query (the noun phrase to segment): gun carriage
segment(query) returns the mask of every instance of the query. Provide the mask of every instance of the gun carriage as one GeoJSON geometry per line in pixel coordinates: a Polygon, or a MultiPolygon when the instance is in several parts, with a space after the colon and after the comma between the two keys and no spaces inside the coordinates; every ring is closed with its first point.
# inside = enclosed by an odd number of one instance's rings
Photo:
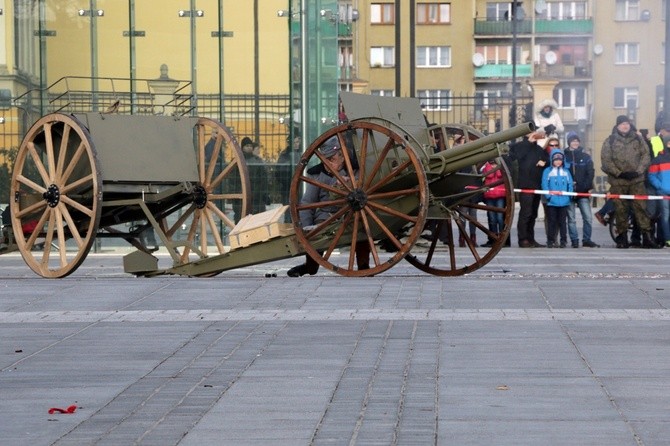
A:
{"type": "Polygon", "coordinates": [[[208,277],[227,270],[307,254],[327,269],[346,276],[368,276],[379,274],[404,259],[422,271],[439,276],[454,276],[474,271],[489,262],[505,244],[513,218],[514,196],[509,172],[501,159],[494,170],[484,175],[479,169],[482,163],[501,156],[507,150],[506,142],[535,130],[532,122],[486,136],[471,127],[453,124],[427,126],[417,100],[373,97],[343,92],[342,99],[350,121],[332,128],[315,139],[301,156],[291,183],[289,208],[293,229],[277,237],[229,250],[225,245],[220,228],[234,228],[234,220],[227,215],[224,203],[236,200],[244,215],[248,212],[251,194],[247,167],[236,139],[219,123],[208,118],[108,115],[97,113],[70,115],[55,113],[40,118],[27,133],[19,150],[11,184],[13,232],[20,252],[32,270],[45,277],[66,277],[83,262],[96,237],[122,237],[138,249],[124,260],[127,272],[143,276],[169,274],[208,277]],[[329,171],[320,147],[334,137],[343,149],[344,169],[328,173],[337,179],[337,187],[319,183],[307,170],[320,163],[329,171]],[[140,234],[152,227],[172,258],[173,266],[159,270],[153,248],[144,243],[140,234]],[[470,214],[467,209],[498,212],[504,215],[504,231],[495,234],[470,214]],[[501,208],[490,207],[473,198],[499,183],[506,186],[506,205],[501,208]],[[329,217],[315,226],[302,228],[299,212],[327,205],[331,211],[329,217]],[[299,200],[308,184],[328,190],[330,201],[304,205],[299,200]],[[470,223],[489,238],[489,247],[478,246],[466,237],[466,247],[455,245],[470,223]],[[368,270],[355,269],[355,244],[368,243],[372,259],[368,270]],[[185,240],[174,236],[185,221],[190,221],[185,240]],[[501,170],[501,179],[484,184],[485,177],[501,170]],[[428,228],[432,235],[426,245],[416,245],[428,228]],[[466,143],[454,148],[454,135],[461,135],[466,143]],[[130,222],[140,222],[124,232],[117,227],[130,222]],[[45,241],[43,251],[33,249],[39,240],[45,241]],[[216,144],[207,144],[214,132],[216,144]],[[438,242],[438,232],[446,236],[438,242]]]}

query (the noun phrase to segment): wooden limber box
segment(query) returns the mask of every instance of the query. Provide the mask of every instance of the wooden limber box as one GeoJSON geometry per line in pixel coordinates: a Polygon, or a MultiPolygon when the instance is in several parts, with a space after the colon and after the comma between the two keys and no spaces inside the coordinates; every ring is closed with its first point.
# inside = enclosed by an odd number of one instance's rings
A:
{"type": "Polygon", "coordinates": [[[232,250],[268,240],[277,237],[295,234],[292,223],[284,223],[286,213],[288,206],[283,204],[283,206],[260,213],[247,215],[239,221],[229,234],[230,246],[232,250]]]}

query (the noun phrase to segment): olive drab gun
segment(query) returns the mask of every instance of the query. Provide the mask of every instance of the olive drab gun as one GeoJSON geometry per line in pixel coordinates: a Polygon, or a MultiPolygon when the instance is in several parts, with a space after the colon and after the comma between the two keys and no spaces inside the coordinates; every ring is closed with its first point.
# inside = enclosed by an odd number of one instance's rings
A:
{"type": "MultiPolygon", "coordinates": [[[[17,156],[10,189],[13,236],[26,263],[41,277],[63,278],[80,266],[97,238],[121,238],[137,249],[124,257],[124,271],[140,276],[171,274],[209,278],[224,271],[307,254],[327,269],[346,276],[370,276],[383,272],[404,259],[422,271],[439,276],[456,276],[481,268],[498,253],[509,233],[514,207],[513,189],[508,169],[500,158],[508,149],[505,143],[535,130],[531,122],[486,136],[465,124],[443,124],[427,127],[417,99],[384,98],[343,92],[341,99],[350,121],[331,128],[315,139],[301,156],[292,179],[287,213],[292,219],[280,231],[246,243],[226,243],[247,229],[256,235],[258,228],[248,227],[249,216],[251,189],[247,167],[237,140],[223,124],[208,118],[185,116],[145,116],[96,113],[50,113],[37,120],[24,137],[17,156]],[[336,138],[343,149],[344,169],[330,173],[337,181],[335,186],[321,184],[307,171],[319,164],[330,170],[319,149],[330,138],[336,138]],[[468,209],[503,213],[506,227],[502,233],[490,233],[485,224],[470,216],[468,209]],[[504,183],[507,193],[505,207],[493,208],[477,201],[485,189],[504,183]],[[331,211],[328,218],[316,226],[302,228],[299,212],[326,205],[331,211]],[[469,241],[464,246],[455,244],[471,224],[490,238],[490,246],[483,247],[469,241]],[[330,201],[311,205],[299,202],[304,189],[311,186],[327,189],[330,201]],[[358,271],[355,267],[354,245],[367,242],[371,253],[370,269],[358,271]],[[495,158],[502,175],[496,184],[485,184],[480,165],[495,158]],[[172,264],[160,268],[156,250],[163,246],[172,264]],[[233,203],[242,209],[243,220],[236,223],[230,215],[233,203]],[[147,241],[146,232],[156,233],[158,241],[147,241]],[[434,235],[424,241],[426,230],[434,235]],[[457,146],[454,139],[461,138],[464,143],[457,146]],[[438,244],[437,234],[446,234],[438,244]]],[[[272,219],[259,224],[277,226],[276,211],[268,211],[272,219]]]]}

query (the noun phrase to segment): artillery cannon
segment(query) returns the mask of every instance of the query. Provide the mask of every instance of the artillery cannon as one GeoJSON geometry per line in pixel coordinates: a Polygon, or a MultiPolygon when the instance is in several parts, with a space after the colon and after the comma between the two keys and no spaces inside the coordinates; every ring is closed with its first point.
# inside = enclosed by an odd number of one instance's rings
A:
{"type": "Polygon", "coordinates": [[[501,249],[509,234],[515,200],[509,173],[500,157],[507,149],[505,142],[535,130],[532,122],[486,136],[468,126],[450,124],[427,127],[417,99],[382,98],[344,93],[340,96],[351,121],[332,128],[315,139],[301,157],[291,183],[289,206],[293,230],[271,239],[228,250],[215,222],[232,229],[234,222],[226,215],[224,203],[236,199],[246,215],[251,197],[248,173],[239,145],[221,124],[205,118],[103,115],[96,112],[74,116],[57,113],[43,117],[29,130],[20,148],[11,184],[13,231],[22,256],[35,272],[45,277],[65,277],[82,263],[96,236],[124,238],[139,249],[124,259],[125,271],[144,276],[172,274],[206,277],[231,269],[307,254],[325,267],[344,276],[367,276],[379,274],[404,259],[426,273],[443,276],[463,275],[483,266],[501,249]],[[173,259],[173,267],[160,270],[151,249],[138,236],[148,228],[153,228],[173,259]],[[330,171],[320,149],[331,137],[338,140],[344,156],[344,171],[330,171]],[[495,234],[467,212],[468,208],[504,214],[504,230],[495,234]],[[506,206],[489,207],[472,198],[500,183],[506,186],[506,206]],[[326,205],[332,209],[330,216],[314,227],[302,228],[299,212],[326,205]],[[299,201],[307,185],[318,186],[330,192],[330,201],[305,205],[299,201]],[[355,270],[355,244],[368,243],[373,260],[368,270],[355,270]],[[307,170],[320,163],[339,181],[338,187],[319,183],[307,170]],[[468,237],[461,248],[454,242],[467,232],[469,224],[488,237],[490,246],[480,247],[468,237]],[[193,217],[185,240],[175,239],[175,232],[189,217],[193,217]],[[499,159],[496,169],[486,174],[479,172],[479,164],[491,159],[499,159]],[[121,223],[144,221],[125,233],[116,228],[121,223]],[[215,128],[218,134],[211,152],[206,141],[215,128]],[[417,244],[426,230],[432,230],[427,246],[417,244]],[[44,252],[32,251],[38,239],[44,239],[44,252]],[[500,179],[484,184],[485,178],[500,171],[500,179]],[[466,143],[454,148],[454,135],[460,135],[466,143]],[[176,213],[180,217],[168,225],[168,218],[176,213]],[[208,252],[208,242],[214,242],[214,252],[208,252]],[[152,139],[139,143],[146,132],[152,139]],[[447,237],[438,244],[439,232],[447,237]],[[161,164],[154,149],[160,148],[161,164]]]}
{"type": "MultiPolygon", "coordinates": [[[[350,93],[342,93],[342,103],[353,121],[329,130],[315,140],[300,160],[300,166],[291,185],[291,214],[294,222],[299,221],[299,211],[316,205],[299,205],[300,192],[308,183],[331,190],[333,200],[326,205],[337,207],[330,218],[314,228],[305,230],[295,223],[296,236],[307,253],[323,266],[344,275],[363,276],[378,274],[404,258],[421,270],[435,275],[446,276],[461,275],[475,270],[488,263],[503,246],[508,236],[513,216],[514,198],[510,175],[504,162],[500,159],[495,169],[483,175],[478,169],[487,160],[498,158],[507,150],[506,142],[535,130],[531,122],[486,137],[469,126],[441,125],[427,128],[417,100],[378,97],[373,99],[350,93]],[[318,147],[334,136],[345,149],[346,177],[358,179],[352,183],[340,177],[341,189],[317,184],[302,169],[323,159],[318,147]],[[501,212],[504,217],[504,230],[495,234],[468,213],[468,209],[501,212]],[[506,190],[506,205],[502,208],[495,208],[470,199],[481,196],[485,189],[504,183],[506,190]],[[354,270],[355,253],[354,245],[358,242],[369,242],[373,261],[370,270],[354,270]],[[462,236],[466,235],[470,224],[487,237],[491,246],[479,247],[470,237],[464,237],[464,250],[457,246],[453,230],[462,236]],[[379,245],[373,242],[383,240],[394,252],[389,259],[381,259],[379,245]],[[426,247],[414,247],[426,229],[431,229],[430,240],[426,247]],[[349,254],[345,259],[332,255],[338,246],[349,246],[349,254]],[[501,179],[484,185],[484,179],[498,171],[502,172],[501,179]],[[442,150],[436,151],[430,143],[430,136],[443,142],[442,150]],[[447,245],[447,255],[443,258],[437,255],[439,245],[447,245]],[[462,145],[453,147],[454,134],[465,139],[462,145]],[[373,118],[358,118],[359,115],[377,113],[373,118]],[[444,233],[444,243],[437,236],[444,233]],[[354,168],[355,163],[360,166],[357,173],[354,168]]],[[[337,178],[343,175],[331,172],[337,178]]]]}
{"type": "Polygon", "coordinates": [[[222,227],[232,228],[235,223],[225,212],[225,205],[235,204],[244,216],[250,210],[248,170],[238,143],[224,126],[212,119],[183,116],[136,116],[96,113],[77,114],[51,113],[40,118],[27,132],[18,151],[10,187],[12,226],[15,242],[25,261],[36,273],[45,277],[64,277],[71,273],[84,261],[96,237],[122,238],[146,254],[155,250],[142,235],[153,228],[177,265],[209,255],[208,248],[212,246],[217,254],[226,251],[220,233],[222,227]],[[185,239],[178,240],[174,235],[180,230],[186,233],[185,239]]]}

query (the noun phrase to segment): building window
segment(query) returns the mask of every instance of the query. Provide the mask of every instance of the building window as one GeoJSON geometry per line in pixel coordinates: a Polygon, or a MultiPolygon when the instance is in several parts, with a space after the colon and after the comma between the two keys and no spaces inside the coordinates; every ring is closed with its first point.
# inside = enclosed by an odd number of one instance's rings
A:
{"type": "Polygon", "coordinates": [[[370,50],[370,63],[372,67],[392,67],[395,65],[394,58],[394,47],[372,47],[370,50]]]}
{"type": "Polygon", "coordinates": [[[446,24],[450,23],[450,3],[422,3],[417,5],[417,24],[446,24]]]}
{"type": "Polygon", "coordinates": [[[378,96],[393,97],[395,96],[394,91],[395,90],[389,89],[382,89],[380,90],[371,90],[371,95],[378,96]]]}
{"type": "MultiPolygon", "coordinates": [[[[492,65],[499,65],[497,64],[507,65],[512,63],[512,47],[504,45],[488,45],[484,46],[476,46],[476,52],[483,55],[487,64],[492,65]]],[[[517,63],[528,64],[526,51],[525,53],[522,47],[518,46],[516,53],[517,63]]]]}
{"type": "Polygon", "coordinates": [[[556,2],[547,2],[545,11],[538,17],[542,19],[557,20],[583,20],[587,18],[587,3],[582,1],[560,1],[556,2]]]}
{"type": "Polygon", "coordinates": [[[554,91],[554,97],[560,109],[573,109],[587,106],[586,105],[586,88],[580,87],[576,88],[559,88],[554,91]]]}
{"type": "Polygon", "coordinates": [[[616,7],[615,20],[624,21],[635,21],[639,20],[640,14],[640,7],[639,0],[616,0],[616,7]]]}
{"type": "Polygon", "coordinates": [[[394,3],[372,3],[371,6],[371,24],[395,24],[395,18],[394,3]]]}
{"type": "Polygon", "coordinates": [[[446,46],[434,47],[429,47],[419,46],[416,50],[416,61],[417,67],[451,67],[451,47],[446,46]]]}
{"type": "Polygon", "coordinates": [[[487,2],[486,19],[489,21],[496,21],[509,20],[509,12],[511,9],[511,4],[507,2],[487,2]]]}
{"type": "Polygon", "coordinates": [[[451,90],[419,90],[417,95],[420,100],[420,103],[423,110],[451,110],[451,90]]]}
{"type": "Polygon", "coordinates": [[[619,87],[614,89],[614,108],[638,108],[638,104],[639,94],[638,88],[632,87],[619,87]]]}
{"type": "Polygon", "coordinates": [[[615,43],[615,64],[639,64],[639,43],[615,43]]]}

